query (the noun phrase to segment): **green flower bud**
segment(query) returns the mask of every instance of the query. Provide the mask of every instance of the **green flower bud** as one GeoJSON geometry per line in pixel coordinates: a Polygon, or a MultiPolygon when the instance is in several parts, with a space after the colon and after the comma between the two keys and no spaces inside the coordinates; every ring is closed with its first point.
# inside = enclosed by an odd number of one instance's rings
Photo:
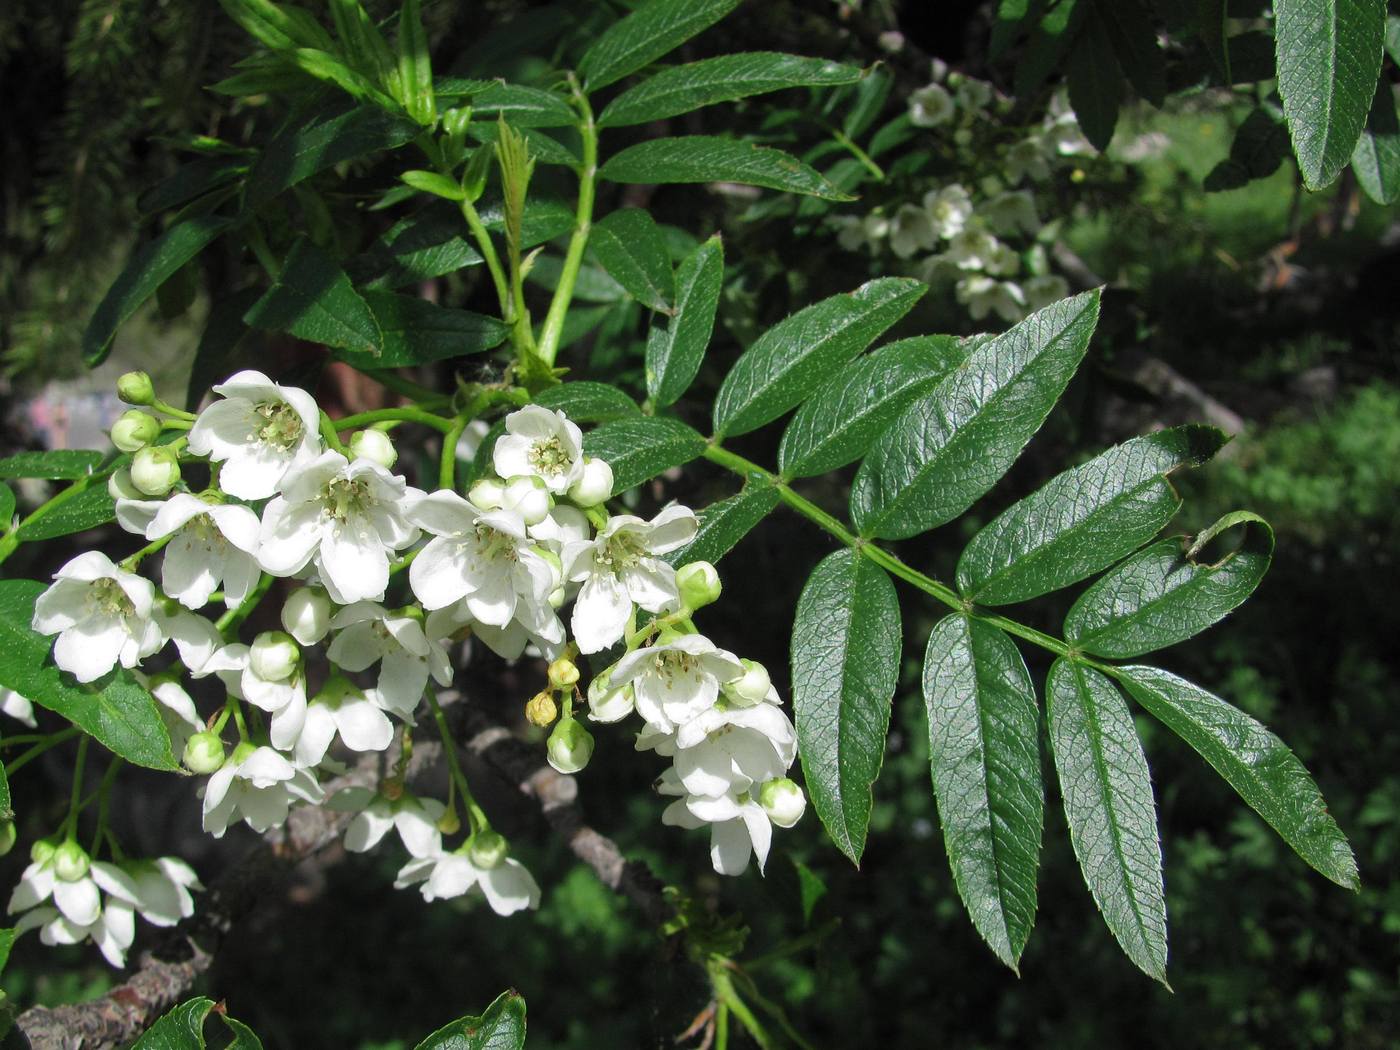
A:
{"type": "Polygon", "coordinates": [[[108,477],[107,488],[109,494],[113,500],[145,500],[149,498],[133,484],[130,471],[124,467],[116,470],[108,477]]]}
{"type": "Polygon", "coordinates": [[[155,399],[153,384],[149,375],[143,371],[130,371],[119,377],[116,388],[119,399],[128,404],[143,406],[152,404],[155,399]]]}
{"type": "Polygon", "coordinates": [[[35,842],[31,848],[30,855],[32,861],[37,864],[44,865],[51,861],[56,851],[56,844],[48,839],[42,839],[35,842]]]}
{"type": "Polygon", "coordinates": [[[558,716],[558,708],[553,696],[547,691],[542,691],[529,700],[525,707],[525,714],[527,721],[534,725],[542,728],[551,725],[558,716]]]}
{"type": "Polygon", "coordinates": [[[570,488],[567,493],[570,500],[581,507],[591,507],[601,504],[611,496],[614,483],[614,474],[609,464],[605,460],[585,456],[582,475],[570,488]]]}
{"type": "Polygon", "coordinates": [[[559,772],[566,774],[578,773],[586,766],[594,750],[594,738],[582,724],[572,718],[564,718],[556,725],[547,742],[547,756],[550,765],[559,772]]]}
{"type": "Polygon", "coordinates": [[[734,700],[747,706],[763,702],[767,698],[771,683],[768,673],[761,663],[743,658],[741,662],[746,672],[740,677],[723,685],[724,693],[734,700]]]}
{"type": "Polygon", "coordinates": [[[496,868],[509,854],[509,844],[505,838],[493,830],[488,829],[474,835],[467,845],[468,855],[473,864],[482,869],[496,868]]]}
{"type": "Polygon", "coordinates": [[[280,619],[283,627],[298,643],[304,646],[314,645],[322,640],[330,630],[331,602],[325,591],[314,587],[303,587],[291,593],[282,607],[280,619]]]}
{"type": "Polygon", "coordinates": [[[235,747],[229,760],[236,766],[241,764],[254,754],[257,749],[256,745],[249,741],[242,741],[235,747]]]}
{"type": "Polygon", "coordinates": [[[531,475],[512,477],[506,484],[501,497],[501,506],[519,513],[527,526],[539,524],[548,516],[553,504],[547,487],[541,478],[531,475]]]}
{"type": "Polygon", "coordinates": [[[579,681],[580,675],[578,668],[572,661],[566,658],[561,658],[552,662],[548,668],[548,678],[550,685],[556,689],[569,689],[579,681]]]}
{"type": "Polygon", "coordinates": [[[445,811],[439,818],[436,824],[437,829],[443,834],[450,835],[457,833],[461,828],[461,821],[456,809],[452,808],[445,811]]]}
{"type": "Polygon", "coordinates": [[[136,489],[148,497],[164,497],[181,479],[180,466],[175,452],[165,446],[147,446],[137,451],[130,469],[131,480],[136,489]]]}
{"type": "Polygon", "coordinates": [[[61,880],[69,882],[78,881],[88,874],[90,866],[90,857],[76,842],[70,840],[64,842],[57,847],[53,855],[53,864],[55,875],[61,880]]]}
{"type": "Polygon", "coordinates": [[[789,778],[778,778],[764,783],[759,791],[758,801],[773,824],[783,828],[790,828],[799,821],[806,808],[806,800],[802,789],[789,778]]]}
{"type": "Polygon", "coordinates": [[[13,820],[2,820],[0,824],[0,856],[6,855],[11,852],[17,840],[17,830],[13,820]]]}
{"type": "Polygon", "coordinates": [[[720,597],[722,585],[716,569],[710,562],[698,561],[681,566],[676,572],[676,581],[682,605],[685,609],[693,611],[713,603],[720,597]]]}
{"type": "Polygon", "coordinates": [[[206,775],[214,773],[223,766],[226,758],[224,743],[217,734],[211,731],[204,731],[193,734],[188,740],[182,753],[182,763],[193,773],[206,775]]]}
{"type": "Polygon", "coordinates": [[[383,431],[371,429],[356,432],[351,438],[348,446],[352,458],[365,458],[387,469],[391,468],[397,460],[397,452],[390,438],[383,431]]]}
{"type": "Polygon", "coordinates": [[[469,490],[467,498],[477,508],[484,511],[488,511],[501,508],[504,494],[504,486],[499,480],[488,478],[483,478],[474,483],[469,490]]]}
{"type": "Polygon", "coordinates": [[[123,452],[135,452],[151,444],[159,435],[162,428],[159,420],[153,416],[138,409],[132,409],[122,413],[113,424],[110,434],[113,445],[123,452]]]}
{"type": "Polygon", "coordinates": [[[278,682],[287,680],[294,674],[300,664],[300,651],[295,641],[289,634],[279,631],[265,631],[256,636],[249,651],[249,664],[254,673],[266,681],[278,682]]]}

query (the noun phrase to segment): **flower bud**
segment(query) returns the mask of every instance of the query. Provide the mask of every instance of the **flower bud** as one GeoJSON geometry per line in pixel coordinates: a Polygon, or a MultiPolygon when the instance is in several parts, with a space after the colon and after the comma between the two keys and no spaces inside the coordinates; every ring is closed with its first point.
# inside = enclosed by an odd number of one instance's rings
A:
{"type": "Polygon", "coordinates": [[[450,835],[457,833],[461,827],[460,816],[454,807],[444,811],[435,824],[441,834],[450,835]]]}
{"type": "Polygon", "coordinates": [[[721,593],[722,585],[716,569],[710,562],[696,561],[681,566],[676,572],[676,582],[682,606],[687,610],[693,611],[717,601],[721,593]]]}
{"type": "Polygon", "coordinates": [[[542,728],[551,725],[558,716],[558,709],[554,699],[550,692],[542,691],[528,701],[525,708],[525,714],[527,721],[534,725],[542,728]]]}
{"type": "Polygon", "coordinates": [[[581,507],[591,507],[602,503],[612,495],[614,476],[611,467],[605,460],[584,456],[582,476],[568,489],[568,498],[581,507]]]}
{"type": "Polygon", "coordinates": [[[123,452],[136,452],[155,441],[162,429],[159,419],[138,409],[133,409],[122,413],[113,424],[110,434],[113,445],[123,452]]]}
{"type": "Polygon", "coordinates": [[[143,406],[152,404],[155,399],[153,384],[149,375],[143,371],[131,371],[119,376],[116,387],[119,400],[129,404],[143,406]]]}
{"type": "Polygon", "coordinates": [[[513,478],[505,485],[501,499],[501,505],[505,508],[519,513],[527,526],[539,524],[548,516],[552,503],[549,492],[543,480],[532,475],[526,475],[513,478]]]}
{"type": "Polygon", "coordinates": [[[473,836],[468,845],[468,857],[476,867],[483,869],[496,868],[508,856],[509,844],[505,838],[493,830],[488,829],[480,832],[473,836]]]}
{"type": "Polygon", "coordinates": [[[746,705],[752,705],[762,702],[767,698],[771,683],[768,673],[762,664],[748,659],[741,659],[741,663],[745,669],[745,673],[740,677],[724,684],[723,689],[730,698],[746,705]]]}
{"type": "Polygon", "coordinates": [[[147,496],[135,487],[132,481],[130,471],[125,468],[118,468],[108,477],[107,488],[109,494],[113,500],[147,500],[147,496]]]}
{"type": "Polygon", "coordinates": [[[352,458],[365,458],[389,470],[397,460],[397,451],[387,434],[379,430],[370,429],[356,432],[351,438],[348,446],[352,458]]]}
{"type": "Polygon", "coordinates": [[[204,731],[193,734],[188,740],[182,755],[183,764],[192,772],[198,774],[212,774],[223,766],[226,756],[224,745],[218,734],[211,731],[204,731]]]}
{"type": "Polygon", "coordinates": [[[279,682],[290,678],[297,669],[300,659],[300,651],[295,641],[289,634],[279,631],[266,631],[257,635],[252,644],[249,654],[249,666],[257,676],[267,681],[279,682]]]}
{"type": "Polygon", "coordinates": [[[13,820],[2,820],[0,824],[0,856],[7,855],[13,848],[17,840],[17,830],[13,820]]]}
{"type": "Polygon", "coordinates": [[[248,760],[255,752],[257,749],[256,745],[247,740],[241,742],[235,747],[229,760],[233,765],[237,766],[248,760]]]}
{"type": "Polygon", "coordinates": [[[552,572],[553,579],[561,586],[563,585],[563,568],[560,556],[548,547],[541,545],[536,545],[529,549],[548,564],[552,572]]]}
{"type": "Polygon", "coordinates": [[[595,677],[590,684],[587,693],[591,720],[602,723],[616,723],[634,711],[635,703],[632,683],[628,682],[620,688],[612,688],[609,674],[605,673],[595,677]]]}
{"type": "Polygon", "coordinates": [[[504,486],[498,479],[484,478],[474,482],[468,492],[467,500],[480,510],[489,511],[501,508],[504,494],[504,486]]]}
{"type": "Polygon", "coordinates": [[[573,774],[585,768],[594,750],[594,739],[585,727],[573,718],[564,718],[556,725],[547,742],[547,753],[549,764],[560,773],[573,774]]]}
{"type": "Polygon", "coordinates": [[[551,591],[547,599],[550,606],[555,610],[561,609],[567,600],[567,594],[564,588],[560,586],[551,591]]]}
{"type": "Polygon", "coordinates": [[[795,825],[801,818],[806,808],[806,800],[802,789],[789,778],[780,778],[765,782],[759,790],[759,802],[772,823],[778,827],[789,828],[795,825]]]}
{"type": "Polygon", "coordinates": [[[330,629],[331,603],[326,593],[318,587],[304,587],[291,592],[282,608],[280,619],[283,627],[300,645],[307,646],[316,644],[324,638],[330,629]]]}
{"type": "Polygon", "coordinates": [[[75,841],[68,840],[60,844],[53,853],[53,865],[55,874],[58,879],[69,882],[78,881],[88,874],[90,866],[90,857],[75,841]]]}
{"type": "Polygon", "coordinates": [[[579,681],[580,675],[578,668],[572,661],[566,658],[560,658],[552,662],[548,668],[548,679],[551,686],[556,689],[569,689],[579,681]]]}
{"type": "Polygon", "coordinates": [[[178,459],[173,451],[163,446],[146,446],[136,453],[130,469],[131,480],[136,489],[148,497],[160,497],[166,495],[179,482],[181,475],[178,459]]]}
{"type": "Polygon", "coordinates": [[[47,839],[42,839],[35,842],[31,848],[30,855],[32,862],[41,865],[46,865],[52,860],[56,851],[55,843],[47,839]]]}

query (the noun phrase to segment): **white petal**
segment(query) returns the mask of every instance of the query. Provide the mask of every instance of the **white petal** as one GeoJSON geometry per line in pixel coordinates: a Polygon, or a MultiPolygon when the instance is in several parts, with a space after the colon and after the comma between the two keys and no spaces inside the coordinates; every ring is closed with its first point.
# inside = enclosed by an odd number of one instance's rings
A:
{"type": "Polygon", "coordinates": [[[441,834],[436,825],[435,818],[430,819],[428,813],[419,807],[403,806],[394,814],[393,822],[405,847],[411,855],[420,857],[435,854],[441,848],[441,834]]]}
{"type": "Polygon", "coordinates": [[[490,906],[499,915],[506,916],[521,910],[537,908],[540,900],[540,888],[528,870],[519,862],[511,858],[505,858],[499,865],[480,874],[480,884],[490,906]]]}
{"type": "Polygon", "coordinates": [[[107,961],[112,965],[119,968],[125,966],[125,955],[134,940],[134,916],[131,907],[121,902],[109,902],[101,920],[93,930],[91,934],[95,943],[107,961]]]}
{"type": "Polygon", "coordinates": [[[289,576],[299,572],[306,566],[319,546],[324,526],[320,508],[312,504],[290,504],[281,496],[270,501],[264,511],[259,537],[258,562],[263,570],[275,576],[289,576]]]}
{"type": "Polygon", "coordinates": [[[32,908],[51,896],[56,878],[51,865],[42,865],[35,862],[27,866],[18,884],[12,894],[8,906],[8,913],[12,914],[32,908]]]}
{"type": "Polygon", "coordinates": [[[95,922],[101,912],[100,896],[97,884],[91,878],[85,877],[75,881],[56,880],[53,893],[55,903],[61,913],[70,921],[78,925],[87,926],[95,922]]]}
{"type": "Polygon", "coordinates": [[[469,592],[467,551],[457,539],[439,537],[431,541],[422,549],[409,567],[410,586],[414,594],[427,610],[436,610],[452,605],[469,592]]]}
{"type": "Polygon", "coordinates": [[[105,862],[93,862],[90,867],[91,879],[98,887],[110,896],[136,905],[140,900],[138,887],[134,877],[115,865],[105,862]]]}
{"type": "Polygon", "coordinates": [[[771,844],[772,832],[772,825],[763,808],[751,801],[742,806],[741,817],[751,841],[753,849],[758,861],[759,871],[763,873],[771,844]]]}
{"type": "Polygon", "coordinates": [[[383,541],[364,515],[354,514],[339,525],[331,527],[322,540],[317,565],[327,589],[338,604],[348,604],[364,599],[377,600],[382,597],[389,581],[389,560],[383,541]]]}
{"type": "Polygon", "coordinates": [[[290,762],[271,748],[265,746],[258,748],[237,767],[237,775],[253,784],[257,788],[266,788],[291,778],[296,772],[290,762]]]}
{"type": "Polygon", "coordinates": [[[626,589],[614,574],[593,574],[585,581],[576,601],[571,622],[575,639],[583,653],[594,653],[604,650],[622,639],[632,610],[632,604],[626,589]]]}
{"type": "Polygon", "coordinates": [[[346,830],[344,838],[345,848],[352,852],[366,852],[377,845],[394,825],[394,819],[385,811],[366,809],[353,818],[346,830]]]}
{"type": "Polygon", "coordinates": [[[336,731],[336,723],[334,717],[324,704],[314,703],[308,707],[303,728],[295,744],[295,757],[298,764],[307,768],[316,766],[323,760],[336,731]]]}
{"type": "Polygon", "coordinates": [[[122,649],[131,638],[122,621],[107,616],[93,616],[60,633],[54,651],[54,660],[58,667],[73,674],[79,682],[90,682],[109,672],[118,661],[122,649]]]}
{"type": "Polygon", "coordinates": [[[459,896],[467,892],[477,881],[480,873],[467,857],[459,854],[448,854],[438,858],[422,891],[424,898],[429,901],[459,896]]]}
{"type": "Polygon", "coordinates": [[[749,865],[752,849],[749,832],[742,821],[735,820],[719,824],[712,825],[710,854],[714,870],[720,874],[735,876],[742,875],[749,865]]]}
{"type": "Polygon", "coordinates": [[[333,713],[342,741],[352,750],[360,752],[381,751],[387,748],[392,740],[393,726],[388,717],[368,699],[344,700],[333,713]]]}

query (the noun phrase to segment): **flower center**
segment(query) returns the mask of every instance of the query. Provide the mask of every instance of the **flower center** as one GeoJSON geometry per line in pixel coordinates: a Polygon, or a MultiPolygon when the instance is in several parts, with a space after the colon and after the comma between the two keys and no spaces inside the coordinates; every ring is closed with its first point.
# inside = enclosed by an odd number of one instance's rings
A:
{"type": "Polygon", "coordinates": [[[572,464],[572,459],[556,436],[533,443],[527,457],[531,465],[544,474],[558,475],[567,473],[572,464]]]}
{"type": "Polygon", "coordinates": [[[96,613],[113,617],[133,615],[135,611],[134,606],[117,581],[111,578],[102,578],[92,582],[87,599],[96,613]]]}
{"type": "Polygon", "coordinates": [[[332,519],[343,522],[353,515],[362,513],[370,501],[368,484],[360,479],[337,477],[328,482],[322,494],[322,500],[326,507],[326,512],[332,519]]]}
{"type": "Polygon", "coordinates": [[[673,685],[676,679],[682,677],[692,677],[698,681],[701,676],[699,670],[699,661],[689,653],[669,651],[657,655],[654,660],[655,673],[669,686],[673,685]]]}
{"type": "Polygon", "coordinates": [[[264,443],[284,451],[290,450],[299,443],[304,431],[304,425],[300,417],[292,406],[285,401],[275,400],[262,402],[256,405],[254,411],[259,420],[255,425],[257,438],[264,443]]]}
{"type": "Polygon", "coordinates": [[[515,538],[484,523],[477,523],[474,527],[477,543],[477,549],[482,557],[488,559],[502,558],[511,562],[519,560],[515,538]]]}
{"type": "Polygon", "coordinates": [[[595,563],[608,568],[615,573],[623,569],[635,566],[647,553],[641,538],[637,533],[629,531],[619,531],[607,540],[601,553],[595,556],[595,563]]]}

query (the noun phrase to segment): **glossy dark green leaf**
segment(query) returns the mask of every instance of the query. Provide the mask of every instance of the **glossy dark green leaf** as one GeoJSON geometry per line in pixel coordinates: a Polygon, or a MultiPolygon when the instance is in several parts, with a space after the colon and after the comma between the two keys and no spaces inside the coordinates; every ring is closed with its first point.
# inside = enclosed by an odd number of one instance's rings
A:
{"type": "Polygon", "coordinates": [[[797,312],[764,333],[742,354],[722,383],[714,404],[714,424],[717,435],[745,434],[777,418],[812,394],[834,371],[846,365],[892,325],[902,318],[928,289],[922,282],[906,278],[883,278],[868,282],[851,293],[833,296],[797,312]]]}
{"type": "Polygon", "coordinates": [[[534,400],[536,404],[565,413],[569,419],[579,423],[597,423],[642,416],[640,408],[626,393],[616,387],[602,383],[586,381],[564,382],[541,392],[534,400]]]}
{"type": "Polygon", "coordinates": [[[107,524],[115,519],[115,504],[104,483],[98,482],[39,516],[26,521],[16,532],[20,539],[27,542],[50,539],[85,531],[107,524]]]}
{"type": "Polygon", "coordinates": [[[978,532],[962,553],[957,568],[957,584],[964,597],[983,604],[998,605],[1027,600],[1082,580],[1114,563],[1154,537],[1170,521],[1182,502],[1166,476],[1178,468],[1205,463],[1225,444],[1226,434],[1214,428],[1193,425],[1155,432],[1118,445],[1086,463],[1057,476],[1032,495],[1014,504],[978,532]]]}
{"type": "Polygon", "coordinates": [[[1095,11],[1085,21],[1070,53],[1067,70],[1069,101],[1080,127],[1088,141],[1099,151],[1106,150],[1113,136],[1123,95],[1124,79],[1104,17],[1095,4],[1095,11]]]}
{"type": "Polygon", "coordinates": [[[1228,157],[1213,168],[1204,179],[1203,186],[1209,193],[1239,188],[1256,179],[1261,179],[1273,174],[1289,155],[1289,140],[1286,128],[1274,111],[1260,106],[1249,113],[1236,131],[1228,157]]]}
{"type": "Polygon", "coordinates": [[[894,539],[912,536],[957,517],[1001,478],[1042,423],[1062,393],[1086,352],[1098,316],[1099,292],[1092,291],[1049,305],[1000,335],[977,345],[965,362],[927,394],[915,400],[875,442],[856,475],[851,495],[851,515],[862,535],[894,539]]]}
{"type": "Polygon", "coordinates": [[[372,81],[383,87],[394,97],[402,100],[404,94],[394,54],[375,22],[359,0],[330,0],[328,6],[339,45],[352,67],[372,81]]]}
{"type": "Polygon", "coordinates": [[[705,439],[692,428],[678,420],[667,418],[642,417],[634,419],[621,419],[603,424],[584,435],[584,452],[609,462],[614,474],[614,493],[621,493],[665,471],[692,461],[703,454],[706,446],[705,439]]]}
{"type": "Polygon", "coordinates": [[[1313,868],[1340,885],[1353,890],[1360,888],[1355,857],[1308,771],[1282,740],[1255,719],[1193,683],[1158,668],[1135,666],[1119,669],[1119,679],[1132,697],[1206,759],[1249,805],[1313,868]]]}
{"type": "Polygon", "coordinates": [[[0,483],[0,532],[8,531],[15,517],[16,501],[13,491],[8,485],[0,483]]]}
{"type": "Polygon", "coordinates": [[[349,278],[329,255],[303,238],[293,246],[275,283],[244,315],[244,321],[251,326],[288,333],[310,342],[378,357],[383,348],[384,336],[370,307],[353,286],[349,278]]]}
{"type": "Polygon", "coordinates": [[[1383,205],[1390,205],[1400,198],[1400,118],[1397,113],[1394,88],[1387,78],[1383,77],[1378,80],[1375,96],[1364,128],[1351,158],[1351,165],[1361,187],[1372,200],[1383,205]]]}
{"type": "Polygon", "coordinates": [[[1064,56],[1069,53],[1090,6],[1089,0],[1061,0],[1053,4],[1039,4],[1031,15],[1039,18],[1016,65],[1014,84],[1014,96],[1028,98],[1034,95],[1050,74],[1060,68],[1064,56]]]}
{"type": "Polygon", "coordinates": [[[9,955],[15,939],[15,932],[13,928],[0,929],[0,973],[2,973],[8,961],[9,955]]]}
{"type": "Polygon", "coordinates": [[[55,480],[74,480],[86,477],[99,468],[105,457],[101,452],[87,450],[53,450],[41,452],[24,452],[0,459],[0,478],[37,478],[55,480]]]}
{"type": "Polygon", "coordinates": [[[780,150],[743,141],[714,136],[695,135],[647,140],[622,150],[605,162],[599,172],[600,177],[614,182],[649,184],[731,182],[762,187],[837,201],[853,200],[812,168],[795,157],[780,150]]]}
{"type": "Polygon", "coordinates": [[[368,305],[382,334],[382,352],[373,355],[349,350],[337,350],[334,356],[360,368],[402,367],[482,353],[503,343],[509,335],[509,328],[495,318],[463,310],[445,307],[414,296],[371,290],[363,293],[363,299],[368,305]]]}
{"type": "Polygon", "coordinates": [[[365,105],[315,116],[307,123],[287,128],[272,139],[260,155],[248,177],[245,193],[245,209],[255,210],[278,194],[332,165],[396,148],[412,140],[422,130],[415,122],[373,105],[365,105]]]}
{"type": "Polygon", "coordinates": [[[92,368],[106,359],[117,331],[158,288],[230,226],[230,219],[212,215],[200,215],[172,226],[160,236],[137,249],[99,304],[83,334],[82,349],[85,362],[92,368]]]}
{"type": "Polygon", "coordinates": [[[931,772],[945,844],[958,890],[976,928],[1000,959],[1014,970],[1033,926],[1037,904],[1036,881],[1043,825],[1043,791],[1039,750],[1039,717],[1034,688],[1022,657],[1012,640],[996,627],[955,613],[936,624],[929,638],[922,675],[922,689],[928,712],[931,772]]]}
{"type": "Polygon", "coordinates": [[[847,465],[864,455],[871,445],[914,399],[931,390],[941,378],[964,361],[968,351],[962,340],[951,336],[920,336],[901,340],[877,349],[836,372],[801,405],[784,432],[779,451],[779,464],[782,475],[791,478],[817,475],[847,465]]]}
{"type": "Polygon", "coordinates": [[[154,214],[176,208],[238,179],[248,172],[250,164],[249,158],[245,156],[212,155],[200,157],[184,165],[173,174],[142,193],[138,200],[138,206],[144,214],[154,214]]]}
{"type": "Polygon", "coordinates": [[[421,15],[420,0],[402,0],[398,31],[398,69],[401,100],[407,113],[421,125],[431,126],[436,118],[436,106],[429,45],[421,15]]]}
{"type": "Polygon", "coordinates": [[[1086,883],[1112,934],[1134,964],[1154,979],[1166,983],[1167,941],[1166,912],[1155,802],[1147,763],[1127,704],[1112,682],[1095,670],[1061,659],[1054,663],[1048,676],[1046,695],[1050,740],[1073,846],[1086,883]]]}
{"type": "Polygon", "coordinates": [[[805,782],[815,809],[833,842],[857,865],[864,850],[872,805],[872,788],[882,766],[894,691],[898,685],[901,636],[899,603],[893,584],[881,568],[849,548],[830,554],[814,569],[800,596],[795,615],[792,640],[793,705],[805,782]]]}
{"type": "Polygon", "coordinates": [[[631,13],[608,28],[586,51],[578,67],[590,92],[599,90],[658,59],[723,18],[738,6],[739,0],[646,0],[631,13]]]}
{"type": "Polygon", "coordinates": [[[1151,17],[1142,0],[1098,0],[1094,6],[1106,30],[1108,38],[1118,58],[1122,71],[1139,95],[1153,106],[1160,107],[1166,96],[1166,78],[1165,61],[1151,17]]]}
{"type": "MultiPolygon", "coordinates": [[[[204,1032],[205,1025],[216,1004],[207,998],[195,998],[175,1007],[156,1021],[132,1046],[130,1050],[203,1050],[207,1045],[204,1032]]],[[[262,1043],[249,1027],[219,1011],[217,1015],[234,1040],[225,1044],[221,1039],[218,1044],[226,1050],[262,1050],[262,1043]]]]}
{"type": "Polygon", "coordinates": [[[1373,99],[1381,62],[1385,32],[1385,3],[1381,0],[1274,0],[1274,30],[1278,88],[1295,153],[1305,185],[1314,191],[1331,183],[1351,158],[1373,99]]]}
{"type": "Polygon", "coordinates": [[[675,310],[664,328],[653,328],[647,342],[645,359],[647,390],[654,404],[661,408],[677,401],[690,386],[698,372],[711,337],[724,275],[723,245],[719,236],[715,235],[692,250],[681,262],[676,275],[675,310]]]}
{"type": "Polygon", "coordinates": [[[839,85],[858,82],[864,73],[860,68],[823,59],[768,52],[747,52],[721,56],[667,69],[636,85],[611,102],[597,120],[600,127],[640,124],[689,112],[712,104],[795,87],[839,85]]]}
{"type": "Polygon", "coordinates": [[[438,1030],[418,1044],[415,1050],[524,1050],[526,1038],[526,1002],[517,992],[508,991],[497,998],[482,1015],[464,1017],[438,1030]]]}
{"type": "Polygon", "coordinates": [[[861,136],[873,126],[884,108],[894,84],[894,78],[884,70],[876,68],[860,81],[854,89],[854,96],[845,111],[842,123],[843,133],[853,139],[861,136]]]}
{"type": "Polygon", "coordinates": [[[309,11],[295,5],[274,3],[270,0],[218,0],[226,13],[249,34],[273,50],[284,50],[307,47],[329,50],[334,47],[334,42],[309,11]]]}
{"type": "Polygon", "coordinates": [[[547,90],[509,83],[501,80],[467,80],[459,78],[447,78],[437,83],[437,92],[460,102],[470,102],[474,120],[483,117],[493,120],[498,116],[503,116],[515,128],[557,127],[575,126],[579,119],[562,95],[547,90]]]}
{"type": "Polygon", "coordinates": [[[1248,512],[1234,512],[1201,534],[1189,548],[1183,539],[1169,539],[1153,545],[1098,579],[1071,607],[1064,624],[1065,637],[1084,652],[1116,659],[1132,658],[1189,638],[1224,618],[1253,592],[1270,565],[1274,543],[1273,532],[1264,520],[1248,512]],[[1197,561],[1207,543],[1236,525],[1246,528],[1241,546],[1212,564],[1197,561]]]}
{"type": "Polygon", "coordinates": [[[21,579],[0,580],[0,684],[63,716],[118,755],[138,765],[170,771],[178,767],[156,700],[125,671],[119,669],[100,685],[71,685],[51,662],[52,639],[35,633],[30,626],[37,597],[47,588],[40,582],[21,579]]]}
{"type": "Polygon", "coordinates": [[[589,234],[588,247],[605,270],[634,298],[654,311],[669,312],[676,295],[675,277],[664,241],[650,213],[641,208],[624,208],[610,213],[595,224],[589,234]]]}
{"type": "Polygon", "coordinates": [[[776,507],[779,501],[779,489],[766,479],[750,480],[740,492],[734,496],[711,504],[698,513],[699,525],[695,538],[685,547],[666,556],[666,560],[677,566],[694,561],[706,561],[715,564],[739,542],[776,507]]]}

